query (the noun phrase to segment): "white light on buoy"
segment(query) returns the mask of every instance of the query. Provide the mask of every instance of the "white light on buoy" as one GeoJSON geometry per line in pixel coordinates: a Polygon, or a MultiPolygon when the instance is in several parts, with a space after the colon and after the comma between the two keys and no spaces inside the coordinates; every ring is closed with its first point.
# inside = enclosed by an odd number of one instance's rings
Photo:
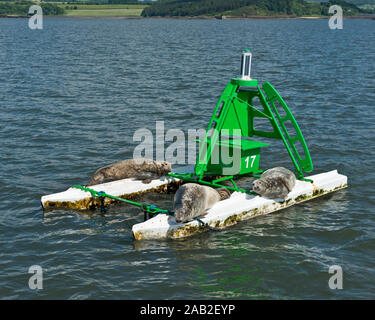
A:
{"type": "Polygon", "coordinates": [[[250,74],[251,70],[251,60],[252,56],[251,52],[247,49],[242,52],[241,67],[241,72],[240,79],[243,80],[251,80],[250,74]]]}

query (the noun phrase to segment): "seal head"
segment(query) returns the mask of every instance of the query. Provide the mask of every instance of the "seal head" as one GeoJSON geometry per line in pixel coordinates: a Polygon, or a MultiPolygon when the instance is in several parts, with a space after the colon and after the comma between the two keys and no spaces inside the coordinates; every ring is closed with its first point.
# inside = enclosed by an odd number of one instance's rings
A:
{"type": "Polygon", "coordinates": [[[264,172],[259,179],[253,182],[253,191],[261,196],[271,198],[286,199],[286,198],[290,191],[294,188],[296,179],[294,173],[287,169],[282,167],[275,167],[264,172]]]}
{"type": "Polygon", "coordinates": [[[253,181],[253,191],[258,194],[261,195],[265,193],[267,189],[267,186],[266,181],[260,179],[253,181]]]}

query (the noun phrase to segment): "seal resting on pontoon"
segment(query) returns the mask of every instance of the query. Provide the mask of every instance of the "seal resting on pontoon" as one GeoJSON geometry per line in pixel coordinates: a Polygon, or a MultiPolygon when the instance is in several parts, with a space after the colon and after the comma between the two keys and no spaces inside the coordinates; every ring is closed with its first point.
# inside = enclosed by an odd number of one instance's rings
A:
{"type": "Polygon", "coordinates": [[[193,183],[186,183],[179,188],[176,193],[174,197],[174,208],[176,223],[185,222],[196,217],[201,216],[206,214],[207,209],[213,206],[217,202],[226,199],[230,197],[230,192],[228,189],[224,188],[215,189],[208,186],[205,186],[193,183]]]}
{"type": "Polygon", "coordinates": [[[253,182],[253,191],[261,196],[269,198],[278,199],[286,199],[286,198],[290,191],[294,188],[296,180],[294,173],[287,169],[282,167],[274,167],[276,168],[269,169],[262,173],[261,177],[253,182]]]}
{"type": "Polygon", "coordinates": [[[127,178],[133,178],[137,180],[142,180],[143,183],[150,183],[152,179],[157,179],[165,175],[171,171],[171,164],[166,161],[157,161],[149,159],[143,158],[139,158],[135,159],[129,159],[114,163],[101,168],[96,171],[91,179],[87,185],[88,186],[104,183],[127,178]]]}

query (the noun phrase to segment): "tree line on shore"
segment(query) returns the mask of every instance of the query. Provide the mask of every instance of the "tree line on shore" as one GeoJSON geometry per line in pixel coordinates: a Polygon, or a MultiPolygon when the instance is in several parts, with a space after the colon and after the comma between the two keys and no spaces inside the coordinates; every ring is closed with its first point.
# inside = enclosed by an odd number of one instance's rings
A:
{"type": "MultiPolygon", "coordinates": [[[[151,6],[144,8],[141,14],[143,17],[164,16],[176,17],[197,16],[220,16],[224,15],[241,17],[254,16],[325,16],[329,15],[328,9],[332,5],[340,5],[343,9],[344,15],[349,16],[364,14],[371,14],[375,13],[375,9],[360,9],[355,4],[348,3],[343,0],[331,0],[328,2],[307,2],[304,0],[160,0],[156,2],[140,2],[143,4],[148,4],[151,6]]],[[[12,15],[27,16],[29,8],[32,4],[37,4],[42,7],[44,15],[63,15],[65,12],[63,6],[52,3],[41,2],[35,3],[26,0],[24,1],[0,0],[0,15],[12,15]]],[[[102,1],[89,1],[85,4],[126,4],[130,4],[135,3],[134,0],[104,0],[102,1]]],[[[78,2],[68,1],[67,4],[78,4],[78,2]]],[[[77,7],[66,7],[66,9],[77,9],[77,7]]],[[[85,2],[79,2],[80,5],[85,2]]]]}
{"type": "Polygon", "coordinates": [[[255,15],[266,16],[284,15],[293,16],[310,16],[315,15],[320,16],[324,16],[328,15],[328,9],[332,4],[340,5],[343,9],[344,15],[357,15],[361,13],[361,9],[354,5],[341,0],[317,3],[306,2],[305,0],[171,0],[157,1],[142,11],[142,16],[146,17],[157,16],[202,16],[219,15],[242,16],[257,16],[255,15]]]}
{"type": "Polygon", "coordinates": [[[36,4],[42,7],[43,13],[45,15],[51,16],[56,15],[61,15],[65,13],[64,9],[52,3],[36,3],[28,1],[6,2],[0,0],[0,15],[8,15],[27,16],[29,9],[31,5],[36,4]]]}

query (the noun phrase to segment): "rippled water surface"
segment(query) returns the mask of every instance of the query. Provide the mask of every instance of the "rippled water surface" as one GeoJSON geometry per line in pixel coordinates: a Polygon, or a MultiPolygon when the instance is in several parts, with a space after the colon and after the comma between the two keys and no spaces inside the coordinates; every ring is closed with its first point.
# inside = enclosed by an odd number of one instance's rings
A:
{"type": "MultiPolygon", "coordinates": [[[[30,31],[26,19],[0,19],[0,160],[0,182],[1,190],[0,213],[0,298],[33,299],[201,299],[205,298],[278,299],[301,298],[366,299],[375,297],[375,220],[374,211],[375,67],[375,20],[344,20],[344,30],[329,30],[327,20],[244,20],[240,21],[89,19],[46,18],[42,31],[30,31]],[[253,51],[253,76],[261,81],[270,81],[289,104],[307,140],[317,173],[336,169],[348,176],[349,188],[269,215],[257,217],[219,232],[209,232],[180,241],[132,241],[131,226],[142,221],[143,213],[124,205],[113,207],[104,215],[97,211],[84,214],[67,210],[41,211],[40,196],[64,190],[74,184],[84,184],[98,167],[133,156],[133,133],[140,128],[155,129],[155,121],[165,120],[165,129],[180,128],[184,130],[205,128],[218,97],[226,84],[238,71],[240,53],[244,47],[253,51]],[[37,291],[29,290],[27,269],[34,264],[42,266],[44,273],[44,289],[37,291]],[[330,265],[340,265],[344,272],[344,290],[331,290],[328,286],[330,265]]],[[[264,151],[263,166],[292,165],[281,143],[275,142],[264,151]]],[[[165,207],[171,206],[172,195],[149,195],[141,201],[155,202],[165,207]]]]}

